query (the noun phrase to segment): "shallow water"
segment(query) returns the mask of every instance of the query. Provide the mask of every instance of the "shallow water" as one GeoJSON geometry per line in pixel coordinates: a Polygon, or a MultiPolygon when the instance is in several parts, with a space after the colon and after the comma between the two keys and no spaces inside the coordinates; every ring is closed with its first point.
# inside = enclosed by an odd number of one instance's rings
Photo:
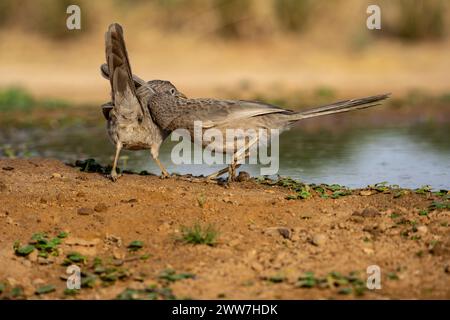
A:
{"type": "MultiPolygon", "coordinates": [[[[299,127],[283,133],[280,138],[280,162],[279,175],[292,177],[308,183],[336,183],[351,187],[362,187],[383,181],[403,187],[412,188],[429,185],[436,189],[450,189],[450,126],[446,125],[417,124],[413,126],[396,126],[366,128],[360,127],[331,130],[325,128],[310,130],[306,130],[299,127]]],[[[37,156],[52,157],[67,161],[85,158],[94,158],[105,165],[111,162],[114,149],[107,137],[103,126],[99,126],[87,128],[80,125],[63,129],[53,130],[34,128],[20,129],[0,129],[0,156],[13,155],[21,157],[32,157],[37,156]]],[[[190,173],[195,175],[208,174],[223,167],[222,165],[209,166],[205,165],[174,165],[170,160],[170,153],[174,142],[166,141],[161,150],[161,159],[169,171],[183,174],[190,173]]],[[[130,170],[145,170],[159,174],[159,170],[146,151],[131,152],[125,151],[118,165],[130,170]]],[[[245,165],[240,169],[247,171],[253,176],[260,176],[260,171],[258,165],[245,165]]]]}

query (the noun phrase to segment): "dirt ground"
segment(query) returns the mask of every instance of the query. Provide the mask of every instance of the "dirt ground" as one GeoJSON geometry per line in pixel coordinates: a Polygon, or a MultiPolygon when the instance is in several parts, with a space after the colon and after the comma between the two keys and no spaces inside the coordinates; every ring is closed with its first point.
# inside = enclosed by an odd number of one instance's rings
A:
{"type": "Polygon", "coordinates": [[[352,194],[335,199],[321,197],[316,194],[307,199],[287,200],[293,191],[285,187],[264,185],[255,181],[237,182],[226,186],[187,182],[172,178],[163,180],[155,176],[124,175],[115,184],[98,173],[86,173],[55,160],[42,159],[0,160],[0,293],[0,298],[57,299],[172,298],[209,299],[343,299],[450,298],[450,212],[447,207],[431,205],[445,201],[445,196],[426,192],[403,191],[401,196],[373,190],[353,190],[352,194]],[[60,234],[61,241],[47,258],[39,256],[37,249],[27,255],[15,252],[14,245],[20,251],[30,240],[33,234],[46,232],[50,240],[60,234]],[[187,244],[180,240],[185,228],[196,224],[213,227],[218,235],[215,245],[187,244]],[[67,257],[80,266],[83,276],[81,291],[66,291],[66,267],[62,265],[67,257]],[[381,272],[381,290],[364,289],[367,278],[366,268],[371,265],[379,265],[381,272]],[[135,240],[142,241],[135,252],[126,247],[135,240]]]}

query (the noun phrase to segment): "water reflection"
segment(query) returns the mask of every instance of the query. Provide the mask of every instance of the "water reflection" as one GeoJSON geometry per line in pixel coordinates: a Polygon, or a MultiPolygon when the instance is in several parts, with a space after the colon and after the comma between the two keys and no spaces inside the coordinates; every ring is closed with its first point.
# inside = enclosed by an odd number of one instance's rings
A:
{"type": "MultiPolygon", "coordinates": [[[[428,184],[437,189],[450,189],[450,127],[446,125],[418,124],[413,126],[370,128],[357,127],[338,130],[321,129],[307,130],[297,127],[283,134],[280,139],[280,175],[289,176],[311,183],[336,183],[352,187],[361,187],[378,182],[385,181],[405,187],[413,188],[428,184]]],[[[16,129],[0,129],[0,143],[3,147],[0,155],[36,156],[53,157],[67,161],[90,157],[95,158],[105,164],[111,161],[114,149],[107,137],[103,126],[86,127],[80,124],[61,130],[48,130],[36,128],[16,129]],[[4,147],[9,144],[10,152],[4,147]]],[[[171,172],[201,174],[209,174],[223,166],[189,165],[174,166],[170,160],[170,152],[174,142],[166,141],[161,150],[161,159],[171,172]]],[[[145,170],[159,174],[157,167],[151,159],[147,151],[131,152],[124,151],[123,155],[128,156],[127,169],[138,170],[145,170]]],[[[254,175],[259,175],[259,166],[243,166],[241,170],[245,170],[254,175]]]]}

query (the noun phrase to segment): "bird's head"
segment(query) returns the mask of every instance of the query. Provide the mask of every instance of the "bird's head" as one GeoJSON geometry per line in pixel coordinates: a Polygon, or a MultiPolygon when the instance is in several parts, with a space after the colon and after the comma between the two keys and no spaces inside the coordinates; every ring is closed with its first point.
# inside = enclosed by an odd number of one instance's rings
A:
{"type": "Polygon", "coordinates": [[[180,98],[187,98],[184,94],[177,90],[177,89],[170,81],[160,80],[151,80],[153,81],[148,81],[149,86],[157,93],[164,93],[180,98]]]}

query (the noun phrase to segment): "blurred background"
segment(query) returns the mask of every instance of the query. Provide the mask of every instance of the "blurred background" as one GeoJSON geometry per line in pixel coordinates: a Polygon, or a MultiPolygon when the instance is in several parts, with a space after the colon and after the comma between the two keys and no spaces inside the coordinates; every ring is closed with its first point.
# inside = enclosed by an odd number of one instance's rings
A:
{"type": "MultiPolygon", "coordinates": [[[[70,162],[82,158],[95,158],[105,165],[111,161],[113,147],[108,140],[99,105],[109,99],[109,83],[100,76],[99,67],[104,61],[104,33],[111,22],[119,22],[123,26],[133,72],[146,79],[168,79],[188,96],[262,100],[292,109],[308,108],[340,100],[388,92],[393,94],[389,101],[372,110],[307,120],[281,136],[280,157],[280,173],[310,182],[338,183],[356,188],[382,181],[407,187],[430,185],[435,189],[450,188],[450,58],[450,2],[443,0],[385,0],[375,1],[353,0],[139,0],[131,1],[107,0],[100,1],[47,0],[0,1],[0,157],[54,157],[70,162]],[[381,30],[367,30],[367,6],[376,3],[381,9],[381,30]],[[81,30],[68,30],[66,9],[72,3],[81,7],[81,30]]],[[[146,152],[125,152],[121,160],[121,168],[159,173],[146,152]]],[[[202,166],[173,166],[170,161],[171,142],[163,146],[163,160],[172,172],[206,174],[216,169],[202,166]]],[[[247,166],[242,169],[258,176],[258,167],[247,166]]]]}

